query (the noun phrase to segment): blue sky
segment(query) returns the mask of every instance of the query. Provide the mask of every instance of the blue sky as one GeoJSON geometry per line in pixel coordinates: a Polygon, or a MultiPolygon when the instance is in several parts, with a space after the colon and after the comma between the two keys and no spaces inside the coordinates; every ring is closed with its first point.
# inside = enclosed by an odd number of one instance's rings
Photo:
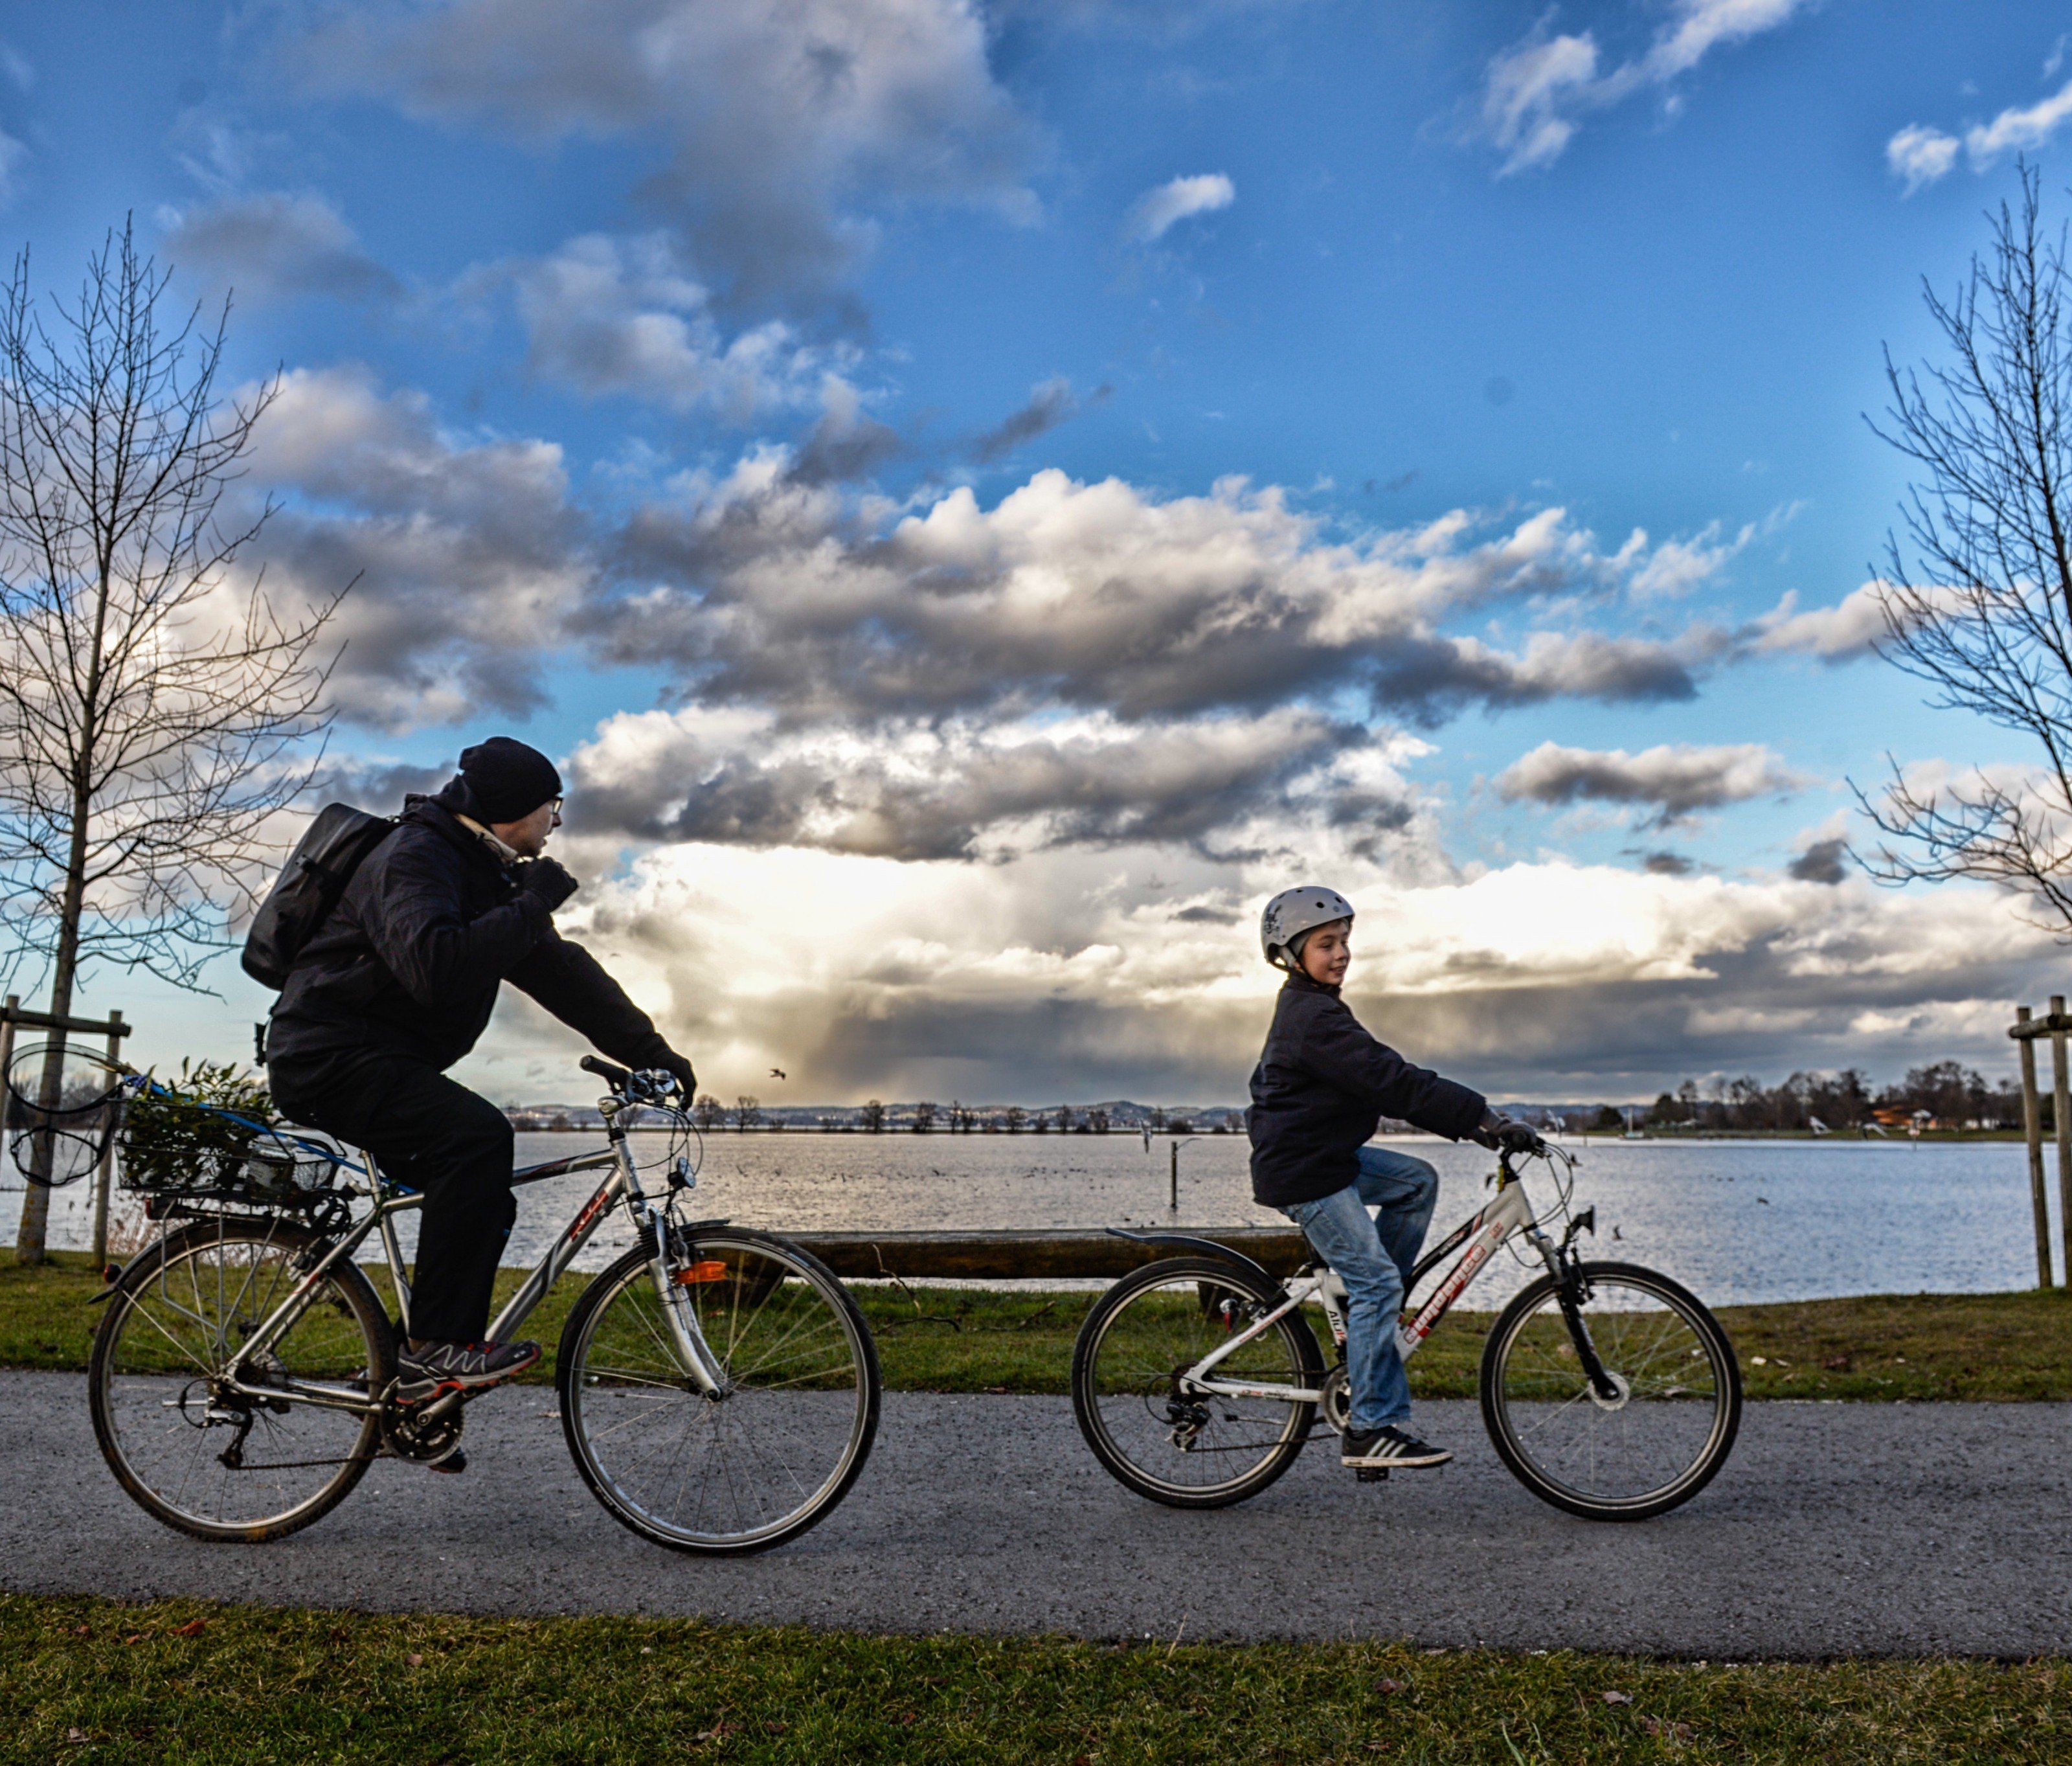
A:
{"type": "MultiPolygon", "coordinates": [[[[1882,765],[2025,760],[2011,739],[1922,706],[1847,617],[1906,480],[1861,418],[1883,403],[1881,355],[1932,352],[1918,279],[1957,275],[2027,150],[2064,213],[2065,8],[1705,0],[1563,6],[790,4],[610,0],[586,17],[530,0],[428,5],[14,8],[6,21],[6,233],[58,286],[125,212],[199,298],[236,290],[232,352],[240,379],[288,371],[253,479],[287,506],[264,544],[273,582],[312,595],[354,567],[334,788],[373,789],[506,728],[568,763],[571,859],[590,883],[571,928],[608,952],[719,1085],[786,1066],[800,1096],[1235,1096],[1271,987],[1247,928],[1276,880],[1338,879],[1363,910],[1355,1002],[1407,1049],[1503,1093],[1642,1095],[1685,1074],[1971,1057],[1998,1070],[2008,998],[2047,992],[2052,948],[1977,891],[1926,898],[1789,874],[1808,849],[1854,833],[1845,783],[1882,765]]],[[[228,1049],[261,1000],[224,963],[221,1002],[185,1007],[131,977],[101,977],[95,997],[142,1002],[158,1056],[199,1038],[228,1049]]],[[[516,1093],[552,1093],[569,1039],[514,1007],[469,1070],[516,1093]]]]}

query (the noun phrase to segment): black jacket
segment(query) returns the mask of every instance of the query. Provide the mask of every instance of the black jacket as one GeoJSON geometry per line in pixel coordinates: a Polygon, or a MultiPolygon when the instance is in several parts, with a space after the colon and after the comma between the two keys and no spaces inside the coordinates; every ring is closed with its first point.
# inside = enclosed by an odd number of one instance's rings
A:
{"type": "Polygon", "coordinates": [[[401,825],[360,864],[334,912],[302,952],[273,1008],[266,1039],[269,1061],[371,1048],[398,1051],[444,1070],[469,1052],[488,1023],[503,981],[508,980],[616,1061],[636,1068],[658,1066],[669,1048],[653,1024],[586,951],[557,935],[545,899],[520,890],[511,871],[451,813],[464,805],[449,788],[437,798],[409,797],[401,825]]]}
{"type": "Polygon", "coordinates": [[[1274,1018],[1251,1084],[1252,1105],[1248,1117],[1254,1196],[1262,1204],[1281,1208],[1334,1194],[1355,1181],[1358,1150],[1371,1138],[1384,1114],[1457,1141],[1479,1126],[1487,1105],[1482,1094],[1408,1063],[1367,1032],[1340,999],[1338,989],[1318,984],[1299,972],[1290,974],[1277,998],[1274,1018]]]}

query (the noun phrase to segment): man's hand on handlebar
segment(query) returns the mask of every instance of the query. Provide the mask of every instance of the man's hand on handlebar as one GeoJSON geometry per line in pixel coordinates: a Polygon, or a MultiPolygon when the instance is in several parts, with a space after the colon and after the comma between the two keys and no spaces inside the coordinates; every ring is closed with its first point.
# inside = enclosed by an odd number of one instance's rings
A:
{"type": "Polygon", "coordinates": [[[1538,1131],[1529,1124],[1489,1109],[1471,1138],[1490,1149],[1512,1153],[1535,1153],[1544,1151],[1544,1144],[1538,1131]]]}

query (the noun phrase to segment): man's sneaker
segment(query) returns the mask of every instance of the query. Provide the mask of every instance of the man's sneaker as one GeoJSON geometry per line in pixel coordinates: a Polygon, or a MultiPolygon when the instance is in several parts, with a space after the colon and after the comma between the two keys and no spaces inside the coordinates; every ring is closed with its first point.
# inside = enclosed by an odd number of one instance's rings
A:
{"type": "Polygon", "coordinates": [[[1449,1462],[1453,1456],[1449,1451],[1433,1447],[1396,1425],[1386,1425],[1376,1431],[1365,1432],[1347,1431],[1342,1440],[1342,1463],[1348,1468],[1420,1468],[1440,1466],[1449,1462]]]}
{"type": "Polygon", "coordinates": [[[415,1352],[405,1345],[397,1352],[397,1398],[413,1402],[443,1393],[491,1386],[521,1373],[540,1361],[541,1345],[529,1340],[508,1342],[431,1342],[415,1352]]]}

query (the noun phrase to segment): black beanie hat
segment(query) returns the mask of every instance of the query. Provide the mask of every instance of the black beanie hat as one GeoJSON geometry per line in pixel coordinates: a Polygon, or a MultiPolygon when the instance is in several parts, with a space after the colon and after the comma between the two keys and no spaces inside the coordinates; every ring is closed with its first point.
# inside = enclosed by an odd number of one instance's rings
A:
{"type": "Polygon", "coordinates": [[[554,766],[545,755],[513,739],[498,735],[462,751],[459,771],[481,817],[490,823],[508,823],[522,819],[547,802],[562,795],[562,782],[554,766]]]}

